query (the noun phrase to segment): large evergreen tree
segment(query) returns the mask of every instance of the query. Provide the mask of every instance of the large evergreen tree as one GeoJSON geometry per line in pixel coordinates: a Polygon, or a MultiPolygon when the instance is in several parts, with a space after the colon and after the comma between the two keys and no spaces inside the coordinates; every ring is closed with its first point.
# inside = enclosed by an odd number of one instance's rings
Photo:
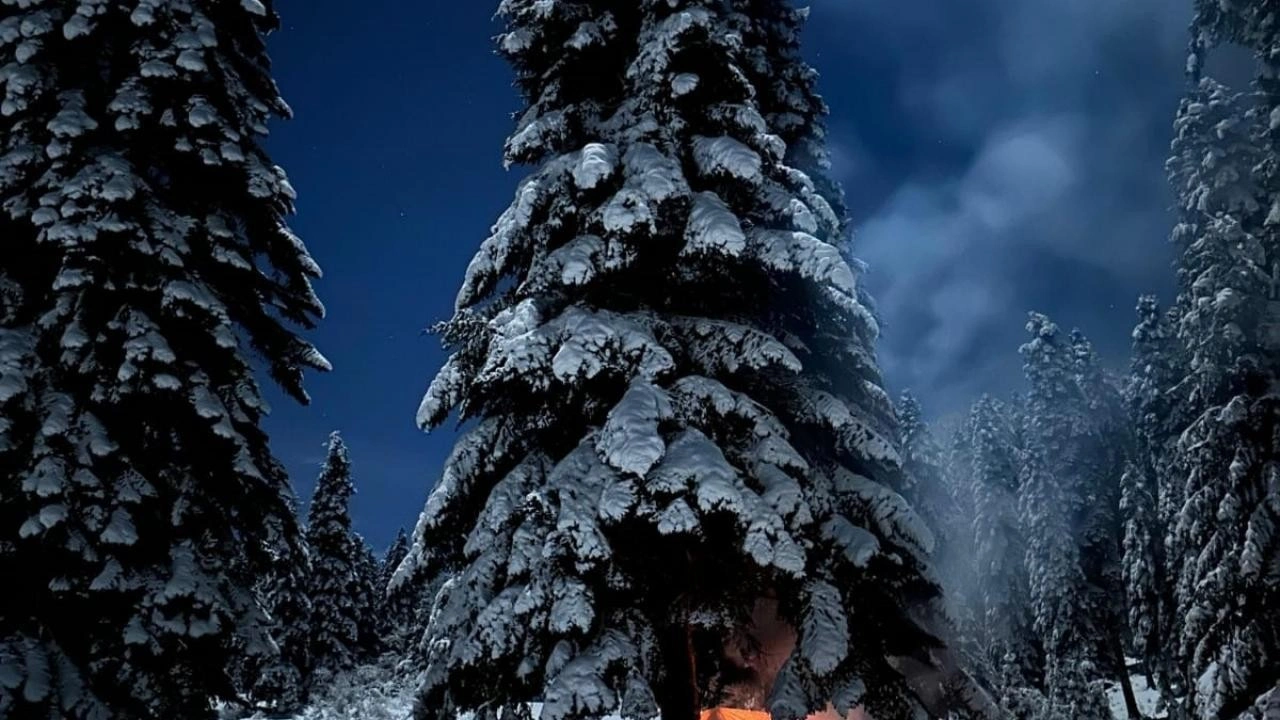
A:
{"type": "Polygon", "coordinates": [[[241,681],[252,704],[283,717],[291,715],[304,705],[309,696],[311,664],[311,631],[312,607],[309,593],[310,563],[305,547],[295,546],[278,549],[273,553],[275,564],[258,584],[265,604],[273,622],[271,633],[279,651],[261,660],[250,659],[242,665],[246,676],[241,681]]]}
{"type": "Polygon", "coordinates": [[[310,654],[314,669],[325,675],[350,668],[366,655],[367,626],[370,621],[366,583],[367,578],[365,546],[352,531],[349,505],[354,489],[351,478],[351,465],[347,447],[336,431],[329,438],[326,458],[308,510],[306,536],[311,555],[311,571],[308,583],[308,591],[312,608],[310,626],[310,654]]]}
{"type": "Polygon", "coordinates": [[[986,663],[999,670],[1000,685],[1010,687],[1043,687],[1043,664],[1042,651],[1033,626],[1026,561],[1027,539],[1019,514],[1021,455],[1020,440],[1012,421],[1010,407],[985,395],[973,405],[966,427],[970,450],[968,467],[957,470],[969,473],[973,493],[972,535],[975,594],[980,600],[981,643],[986,663]]]}
{"type": "Polygon", "coordinates": [[[362,536],[353,533],[353,539],[357,561],[357,583],[354,593],[357,611],[357,628],[358,646],[362,657],[366,659],[379,655],[386,647],[385,628],[381,614],[385,594],[379,587],[381,566],[372,549],[362,536]]]}
{"type": "Polygon", "coordinates": [[[409,553],[409,540],[404,530],[400,529],[382,561],[376,588],[380,602],[379,617],[381,633],[388,647],[403,654],[408,654],[413,648],[413,643],[421,637],[418,611],[424,601],[420,594],[392,582],[397,570],[409,553]]]}
{"type": "Polygon", "coordinates": [[[1048,700],[1048,717],[1097,717],[1098,700],[1088,682],[1107,668],[1115,667],[1118,641],[1123,637],[1115,602],[1120,589],[1117,583],[1119,540],[1114,522],[1120,475],[1108,476],[1107,426],[1097,421],[1089,391],[1098,380],[1092,366],[1092,351],[1077,333],[1067,337],[1045,316],[1033,313],[1026,327],[1032,339],[1021,348],[1029,387],[1027,414],[1028,430],[1020,500],[1021,523],[1027,535],[1027,562],[1034,623],[1046,653],[1045,684],[1048,700]],[[1093,673],[1080,671],[1086,665],[1096,669],[1093,673]]]}
{"type": "Polygon", "coordinates": [[[958,471],[956,464],[964,464],[969,456],[965,451],[964,458],[952,457],[949,463],[925,419],[922,406],[909,390],[901,395],[896,407],[900,430],[900,448],[904,476],[902,493],[930,529],[935,538],[933,561],[946,596],[945,613],[940,630],[949,646],[964,659],[964,665],[981,678],[991,678],[992,666],[982,662],[981,641],[979,637],[986,631],[978,617],[980,586],[975,576],[973,533],[971,523],[973,509],[971,479],[965,470],[958,471]]]}
{"type": "Polygon", "coordinates": [[[1181,508],[1179,481],[1170,471],[1177,439],[1185,424],[1179,422],[1183,404],[1178,401],[1184,369],[1179,345],[1169,314],[1162,312],[1154,296],[1141,297],[1137,309],[1139,321],[1134,330],[1130,380],[1125,392],[1134,439],[1133,452],[1122,479],[1121,511],[1124,524],[1123,567],[1130,630],[1135,649],[1166,698],[1183,693],[1172,664],[1174,655],[1170,642],[1174,637],[1176,619],[1164,543],[1170,520],[1181,508]]]}
{"type": "Polygon", "coordinates": [[[904,480],[902,492],[933,533],[937,547],[938,565],[945,568],[952,565],[942,554],[961,550],[954,542],[959,534],[955,529],[958,512],[944,472],[942,453],[925,418],[922,406],[911,392],[907,391],[900,396],[896,409],[900,429],[899,438],[904,480]]]}
{"type": "Polygon", "coordinates": [[[455,448],[419,522],[403,575],[456,572],[438,596],[426,633],[427,670],[417,711],[421,717],[445,718],[464,708],[483,716],[541,697],[546,720],[619,712],[630,718],[694,719],[701,706],[714,703],[727,647],[749,621],[756,600],[772,596],[800,641],[774,683],[769,706],[777,719],[797,718],[832,703],[842,711],[861,703],[879,717],[903,717],[919,706],[899,671],[912,656],[926,665],[934,638],[910,613],[929,604],[938,591],[927,571],[930,535],[895,489],[901,478],[893,414],[874,364],[875,321],[861,301],[856,272],[839,250],[843,220],[810,175],[788,163],[790,138],[818,138],[820,104],[795,101],[785,88],[812,80],[795,51],[799,16],[784,3],[710,0],[628,3],[505,0],[499,50],[513,63],[527,107],[505,148],[508,162],[537,165],[472,261],[444,336],[453,353],[421,404],[419,423],[435,427],[454,410],[472,423],[455,448]]]}
{"type": "Polygon", "coordinates": [[[302,369],[328,365],[292,328],[309,326],[323,311],[309,284],[320,271],[285,224],[294,192],[259,144],[270,118],[290,113],[271,80],[262,37],[278,24],[268,1],[0,2],[0,233],[6,248],[0,267],[0,576],[10,590],[0,597],[0,716],[76,718],[202,718],[211,715],[210,698],[232,696],[232,654],[269,652],[268,622],[252,586],[271,564],[270,548],[297,541],[288,482],[258,426],[265,409],[245,351],[251,347],[285,390],[303,400],[302,369]]]}
{"type": "Polygon", "coordinates": [[[1233,3],[1214,8],[1201,3],[1197,26],[1199,42],[1240,41],[1258,54],[1262,68],[1256,92],[1242,96],[1206,77],[1193,88],[1178,114],[1170,175],[1178,196],[1181,219],[1172,236],[1180,251],[1177,331],[1187,357],[1186,411],[1191,423],[1180,435],[1171,470],[1181,506],[1169,523],[1166,547],[1179,627],[1174,648],[1187,689],[1189,710],[1201,718],[1233,717],[1276,682],[1275,666],[1280,662],[1280,620],[1272,609],[1280,605],[1280,450],[1280,401],[1275,397],[1276,353],[1264,333],[1266,322],[1279,320],[1269,303],[1269,271],[1280,257],[1276,234],[1280,211],[1276,166],[1273,21],[1261,19],[1259,3],[1233,3]]]}

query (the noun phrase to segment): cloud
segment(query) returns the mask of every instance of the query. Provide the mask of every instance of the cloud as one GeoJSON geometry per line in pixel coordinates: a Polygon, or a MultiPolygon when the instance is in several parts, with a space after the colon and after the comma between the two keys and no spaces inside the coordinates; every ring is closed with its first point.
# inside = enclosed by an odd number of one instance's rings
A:
{"type": "Polygon", "coordinates": [[[836,96],[833,103],[846,111],[831,118],[835,170],[852,195],[893,177],[877,203],[855,221],[855,251],[871,268],[867,281],[886,325],[880,355],[892,385],[914,387],[937,414],[955,413],[982,391],[1004,392],[1016,385],[1023,320],[1028,309],[1046,310],[1066,326],[1080,324],[1114,365],[1124,362],[1133,301],[1140,292],[1169,290],[1173,280],[1167,239],[1170,199],[1163,169],[1172,118],[1182,87],[1189,0],[1075,0],[898,0],[892,3],[813,0],[815,18],[826,18],[815,32],[824,45],[843,32],[847,43],[844,59],[875,67],[849,87],[823,87],[829,96],[869,92],[878,83],[892,83],[893,108],[865,108],[836,96]],[[905,150],[888,132],[908,135],[905,150]]]}

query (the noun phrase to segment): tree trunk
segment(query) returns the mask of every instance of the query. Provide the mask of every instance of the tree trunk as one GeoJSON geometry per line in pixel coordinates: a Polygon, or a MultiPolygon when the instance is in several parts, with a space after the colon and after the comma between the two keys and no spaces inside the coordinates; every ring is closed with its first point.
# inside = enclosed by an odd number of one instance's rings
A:
{"type": "Polygon", "coordinates": [[[1119,633],[1112,632],[1112,647],[1117,676],[1122,691],[1129,720],[1142,720],[1144,716],[1137,704],[1136,698],[1132,685],[1131,679],[1125,658],[1122,641],[1119,633]]]}
{"type": "Polygon", "coordinates": [[[697,667],[694,652],[692,627],[687,623],[687,613],[672,608],[671,619],[663,625],[660,647],[663,663],[664,674],[661,684],[656,693],[656,699],[663,720],[699,720],[702,709],[698,692],[697,667]]]}

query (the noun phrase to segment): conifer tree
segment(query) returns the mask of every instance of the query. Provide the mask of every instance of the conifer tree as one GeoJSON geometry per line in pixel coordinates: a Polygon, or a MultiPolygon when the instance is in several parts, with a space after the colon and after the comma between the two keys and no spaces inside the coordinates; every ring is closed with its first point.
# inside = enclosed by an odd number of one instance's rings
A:
{"type": "MultiPolygon", "coordinates": [[[[837,218],[847,222],[847,210],[843,188],[830,177],[831,166],[824,123],[812,120],[828,115],[828,107],[817,90],[818,71],[801,60],[801,35],[810,11],[806,8],[791,10],[788,0],[740,0],[730,7],[738,11],[730,15],[730,22],[743,39],[741,68],[757,91],[757,103],[769,126],[786,145],[786,164],[807,174],[818,193],[830,206],[837,218]]],[[[879,371],[874,357],[867,357],[858,370],[878,375],[879,371]]],[[[857,266],[857,259],[846,257],[848,261],[857,266]]]]}
{"type": "Polygon", "coordinates": [[[424,428],[441,424],[452,411],[475,423],[457,444],[419,522],[401,578],[455,573],[437,596],[426,632],[427,667],[417,710],[419,717],[444,718],[468,708],[487,720],[501,707],[519,715],[526,700],[542,699],[544,720],[585,717],[616,711],[629,718],[695,719],[701,706],[713,704],[725,646],[747,625],[756,600],[771,594],[800,639],[776,680],[768,706],[778,720],[800,718],[831,703],[842,713],[859,704],[881,717],[902,717],[920,708],[893,660],[923,655],[937,640],[908,613],[931,602],[938,590],[926,567],[932,537],[899,494],[901,473],[892,408],[874,370],[875,321],[860,299],[856,273],[838,249],[843,222],[808,174],[787,164],[788,145],[761,105],[772,95],[754,85],[747,31],[770,38],[764,24],[798,22],[786,4],[692,0],[635,4],[506,0],[498,10],[507,23],[498,48],[513,63],[527,107],[505,148],[508,161],[536,166],[469,266],[453,318],[441,328],[452,355],[429,389],[418,416],[424,428]]]}
{"type": "Polygon", "coordinates": [[[409,540],[404,530],[400,529],[382,561],[376,588],[380,602],[379,616],[381,623],[381,634],[389,648],[402,653],[410,651],[413,642],[421,637],[414,632],[423,629],[419,626],[418,609],[424,599],[418,594],[397,586],[393,582],[394,574],[409,553],[409,540]]]}
{"type": "Polygon", "coordinates": [[[380,563],[379,578],[378,583],[379,587],[384,589],[390,586],[394,574],[408,554],[409,548],[408,537],[403,528],[400,528],[380,563]]]}
{"type": "Polygon", "coordinates": [[[935,536],[933,560],[946,595],[944,633],[947,643],[966,660],[965,665],[982,677],[991,678],[993,667],[981,662],[978,636],[984,632],[977,616],[979,602],[976,597],[980,589],[975,579],[973,559],[972,500],[968,473],[947,471],[943,453],[923,415],[923,409],[913,394],[907,390],[901,396],[896,408],[900,429],[900,451],[903,461],[903,494],[935,536]]]}
{"type": "Polygon", "coordinates": [[[348,451],[340,435],[336,431],[330,435],[325,463],[319,476],[308,512],[306,537],[311,554],[311,572],[308,585],[312,609],[310,627],[311,662],[315,670],[327,674],[351,668],[362,656],[362,630],[366,621],[363,592],[364,553],[351,528],[349,502],[354,492],[348,451]]]}
{"type": "MultiPolygon", "coordinates": [[[[900,452],[903,464],[903,494],[930,528],[940,551],[957,533],[951,531],[957,515],[943,472],[941,452],[923,416],[923,407],[910,391],[903,392],[896,407],[900,431],[900,452]]],[[[939,560],[939,566],[947,567],[948,563],[939,560]]]]}
{"type": "Polygon", "coordinates": [[[290,114],[271,79],[262,38],[278,25],[270,0],[82,2],[0,2],[0,227],[7,259],[0,263],[0,578],[17,591],[0,596],[0,716],[77,718],[207,718],[213,698],[233,698],[233,656],[272,652],[267,621],[253,584],[271,565],[269,549],[297,541],[288,480],[258,425],[266,410],[247,358],[250,349],[288,393],[303,401],[302,369],[329,366],[296,332],[323,314],[309,283],[320,271],[284,221],[293,208],[293,189],[259,144],[270,119],[290,114]]]}
{"type": "Polygon", "coordinates": [[[1072,363],[1076,382],[1085,402],[1084,415],[1090,426],[1090,442],[1078,448],[1070,469],[1079,476],[1082,504],[1074,522],[1080,544],[1082,569],[1094,595],[1098,623],[1105,635],[1100,636],[1101,648],[1096,663],[1097,677],[1108,676],[1117,681],[1124,699],[1128,716],[1133,720],[1143,717],[1133,689],[1125,654],[1130,635],[1127,625],[1127,606],[1124,601],[1123,556],[1124,525],[1120,512],[1124,472],[1133,454],[1133,436],[1126,412],[1120,378],[1104,371],[1091,343],[1079,330],[1073,330],[1070,336],[1072,363]]]}
{"type": "Polygon", "coordinates": [[[1186,411],[1191,423],[1180,435],[1171,471],[1180,487],[1181,507],[1169,523],[1166,547],[1179,627],[1175,653],[1188,694],[1187,707],[1199,718],[1232,717],[1244,711],[1276,681],[1273,669],[1280,660],[1280,621],[1271,609],[1280,604],[1280,531],[1280,401],[1275,396],[1276,354],[1265,345],[1264,323],[1269,313],[1269,271],[1278,256],[1275,224],[1280,220],[1273,140],[1271,54],[1255,43],[1275,30],[1259,22],[1253,3],[1217,10],[1201,7],[1200,30],[1207,34],[1227,31],[1261,55],[1263,67],[1256,94],[1240,95],[1204,77],[1184,101],[1175,125],[1174,151],[1169,166],[1182,217],[1172,236],[1180,252],[1177,332],[1187,356],[1186,411]]]}
{"type": "MultiPolygon", "coordinates": [[[[1096,668],[1112,667],[1119,630],[1113,599],[1119,587],[1112,587],[1114,553],[1107,546],[1109,492],[1098,472],[1105,436],[1093,418],[1091,404],[1085,390],[1095,374],[1085,371],[1092,353],[1080,336],[1065,337],[1047,317],[1033,313],[1026,327],[1033,338],[1020,349],[1030,387],[1027,412],[1028,442],[1021,486],[1020,515],[1027,537],[1027,561],[1032,612],[1046,656],[1045,681],[1049,717],[1088,717],[1097,703],[1090,679],[1078,671],[1084,663],[1096,668]]],[[[1118,475],[1109,480],[1118,489],[1118,475]]]]}
{"type": "Polygon", "coordinates": [[[1009,406],[985,395],[972,406],[966,428],[971,449],[969,467],[974,499],[972,521],[975,584],[981,601],[981,626],[985,661],[1000,671],[1000,685],[1004,688],[1043,687],[1043,658],[1039,641],[1034,631],[1026,563],[1027,539],[1019,514],[1021,455],[1020,442],[1011,420],[1009,406]]]}
{"type": "Polygon", "coordinates": [[[312,608],[309,593],[310,561],[305,547],[295,546],[272,553],[276,563],[260,584],[264,604],[272,619],[272,636],[279,651],[260,661],[245,663],[248,677],[243,681],[254,704],[282,717],[291,715],[304,706],[309,696],[311,664],[310,651],[312,608]]]}
{"type": "Polygon", "coordinates": [[[1164,542],[1170,520],[1181,507],[1178,478],[1173,475],[1171,466],[1177,438],[1185,424],[1180,422],[1179,384],[1184,374],[1177,337],[1168,314],[1161,311],[1155,296],[1142,296],[1137,307],[1139,321],[1134,330],[1130,380],[1125,392],[1130,421],[1134,431],[1134,449],[1122,480],[1121,514],[1124,522],[1123,567],[1130,630],[1135,648],[1166,698],[1183,693],[1174,681],[1172,640],[1176,621],[1164,542]]]}
{"type": "Polygon", "coordinates": [[[972,521],[975,513],[975,494],[970,469],[973,458],[972,434],[968,418],[957,423],[940,455],[943,483],[947,491],[951,516],[943,541],[936,544],[936,564],[944,587],[945,605],[949,611],[956,637],[948,642],[964,657],[964,663],[983,686],[995,688],[998,668],[987,662],[984,650],[986,629],[982,617],[982,594],[975,554],[975,535],[972,521]],[[943,547],[942,542],[951,546],[943,547]]]}
{"type": "Polygon", "coordinates": [[[385,626],[380,615],[385,595],[379,588],[381,566],[373,551],[360,535],[352,533],[357,561],[357,585],[354,593],[357,611],[357,633],[360,659],[368,659],[379,655],[386,647],[384,632],[385,626]]]}

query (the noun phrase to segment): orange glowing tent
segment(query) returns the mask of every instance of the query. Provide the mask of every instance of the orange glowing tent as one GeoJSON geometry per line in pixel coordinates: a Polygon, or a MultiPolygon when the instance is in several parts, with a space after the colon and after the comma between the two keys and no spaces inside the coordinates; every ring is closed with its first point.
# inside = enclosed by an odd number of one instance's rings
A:
{"type": "Polygon", "coordinates": [[[702,711],[700,720],[772,720],[768,712],[761,711],[721,707],[702,711]]]}
{"type": "MultiPolygon", "coordinates": [[[[771,720],[770,714],[765,711],[723,707],[720,707],[701,711],[700,720],[771,720]]],[[[859,708],[852,710],[846,718],[842,718],[829,707],[826,712],[816,714],[809,716],[809,720],[867,720],[864,712],[859,708]]]]}

